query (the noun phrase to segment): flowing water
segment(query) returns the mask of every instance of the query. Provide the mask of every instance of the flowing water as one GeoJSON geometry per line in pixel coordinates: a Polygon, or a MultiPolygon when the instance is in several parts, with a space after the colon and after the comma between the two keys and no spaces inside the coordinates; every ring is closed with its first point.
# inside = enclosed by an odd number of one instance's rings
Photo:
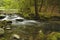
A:
{"type": "MultiPolygon", "coordinates": [[[[60,32],[60,21],[55,21],[43,22],[39,22],[32,20],[27,20],[19,16],[15,15],[16,16],[5,16],[7,17],[2,20],[6,20],[11,21],[13,22],[10,24],[8,22],[6,26],[4,23],[4,29],[3,27],[4,31],[3,37],[2,35],[0,39],[1,40],[24,40],[30,37],[31,35],[32,37],[35,33],[35,35],[39,33],[40,32],[41,34],[42,30],[44,34],[46,34],[50,33],[54,31],[55,32],[60,32]],[[18,19],[20,20],[15,20],[18,19]]],[[[0,24],[2,24],[5,22],[3,21],[1,22],[4,22],[0,24]]],[[[29,40],[30,40],[30,39],[29,38],[29,40]]],[[[33,40],[33,39],[32,38],[32,40],[33,40]]]]}

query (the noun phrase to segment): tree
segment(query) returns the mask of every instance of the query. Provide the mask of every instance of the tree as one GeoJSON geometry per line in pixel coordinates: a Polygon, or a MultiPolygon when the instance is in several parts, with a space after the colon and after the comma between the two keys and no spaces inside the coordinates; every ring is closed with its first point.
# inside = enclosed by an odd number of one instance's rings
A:
{"type": "Polygon", "coordinates": [[[43,0],[41,0],[40,9],[39,7],[39,11],[40,13],[43,5],[43,0]]]}

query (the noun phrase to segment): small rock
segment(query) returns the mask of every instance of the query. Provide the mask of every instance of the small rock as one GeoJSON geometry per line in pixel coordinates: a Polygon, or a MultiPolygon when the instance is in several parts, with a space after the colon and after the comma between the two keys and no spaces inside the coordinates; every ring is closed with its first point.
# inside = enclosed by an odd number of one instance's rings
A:
{"type": "Polygon", "coordinates": [[[12,28],[7,28],[5,29],[10,30],[12,28]]]}
{"type": "Polygon", "coordinates": [[[16,37],[18,40],[20,38],[19,35],[15,34],[13,34],[13,37],[16,37]]]}
{"type": "Polygon", "coordinates": [[[11,30],[11,29],[10,25],[7,25],[6,28],[7,30],[11,30]]]}
{"type": "Polygon", "coordinates": [[[11,40],[20,40],[20,36],[16,34],[13,34],[11,38],[11,40]]]}

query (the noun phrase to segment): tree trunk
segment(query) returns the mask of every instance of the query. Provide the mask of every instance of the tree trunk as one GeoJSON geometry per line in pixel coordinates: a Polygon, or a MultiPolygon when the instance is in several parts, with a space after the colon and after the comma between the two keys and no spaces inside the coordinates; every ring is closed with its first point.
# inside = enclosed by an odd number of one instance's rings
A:
{"type": "Polygon", "coordinates": [[[38,20],[39,19],[38,8],[38,0],[34,0],[35,12],[35,20],[38,20]]]}

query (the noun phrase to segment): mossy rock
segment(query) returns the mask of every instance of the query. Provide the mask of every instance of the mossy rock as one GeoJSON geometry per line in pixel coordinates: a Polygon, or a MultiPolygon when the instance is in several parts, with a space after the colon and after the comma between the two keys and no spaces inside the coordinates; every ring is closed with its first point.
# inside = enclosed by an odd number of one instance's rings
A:
{"type": "Polygon", "coordinates": [[[4,33],[4,29],[2,28],[0,28],[0,35],[3,35],[4,33]]]}

